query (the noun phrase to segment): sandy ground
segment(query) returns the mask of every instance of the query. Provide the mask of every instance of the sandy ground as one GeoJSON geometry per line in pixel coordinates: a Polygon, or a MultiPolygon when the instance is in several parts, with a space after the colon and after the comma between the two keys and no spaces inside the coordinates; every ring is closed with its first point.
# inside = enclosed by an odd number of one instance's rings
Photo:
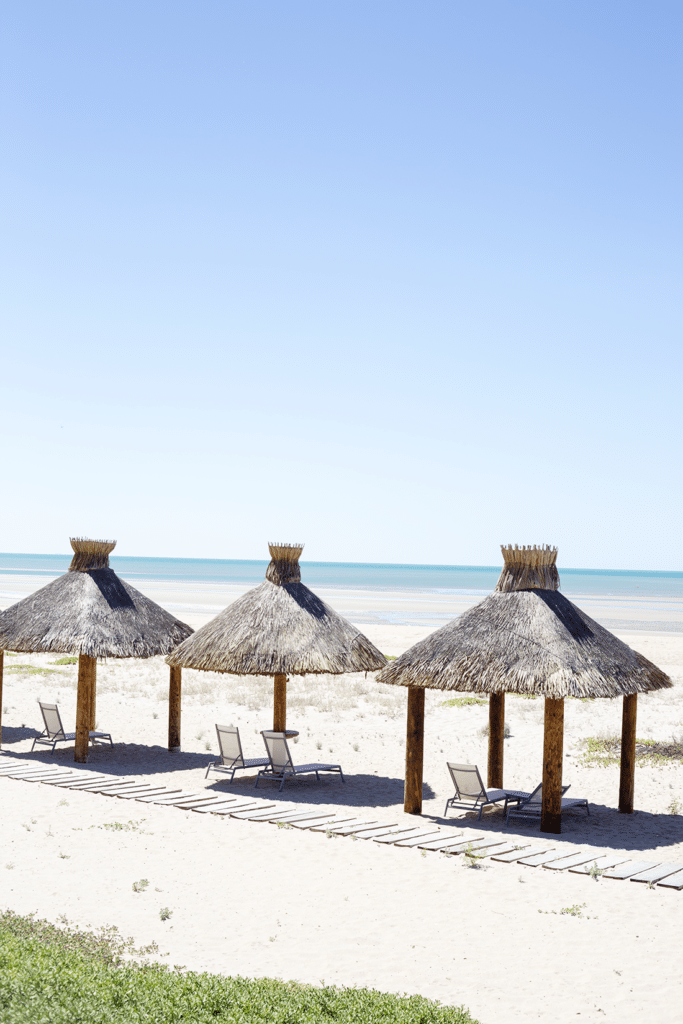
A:
{"type": "MultiPolygon", "coordinates": [[[[683,946],[683,893],[487,861],[479,870],[462,865],[464,859],[215,817],[0,778],[3,824],[0,860],[0,906],[91,926],[114,924],[141,944],[156,940],[169,963],[192,968],[413,992],[468,1007],[481,1022],[600,1020],[678,1022],[683,1020],[680,951],[683,946]],[[581,917],[559,914],[560,909],[584,904],[581,917]],[[129,831],[103,828],[106,823],[134,821],[129,831]],[[147,891],[135,894],[132,882],[149,878],[147,891]],[[167,922],[158,917],[162,906],[173,911],[167,922]]],[[[204,780],[204,768],[216,751],[214,722],[239,725],[246,756],[262,756],[260,730],[272,724],[272,680],[183,673],[183,753],[170,754],[166,749],[168,669],[160,658],[144,662],[111,662],[98,666],[98,723],[114,735],[115,748],[95,748],[86,768],[193,789],[254,795],[253,778],[204,780]]],[[[299,730],[296,759],[341,762],[349,781],[299,782],[280,795],[272,785],[257,792],[275,801],[368,813],[388,823],[401,822],[406,692],[361,676],[291,679],[288,697],[288,725],[299,730]]],[[[591,816],[566,816],[556,849],[592,848],[683,863],[683,767],[680,761],[637,769],[635,815],[617,814],[618,767],[584,767],[584,737],[619,734],[621,701],[567,701],[565,715],[565,778],[570,794],[590,799],[591,816]]],[[[6,655],[2,758],[25,757],[41,726],[36,699],[58,701],[68,729],[75,719],[76,669],[50,656],[6,655]]],[[[445,760],[475,761],[485,772],[487,705],[443,706],[449,694],[427,692],[424,820],[444,826],[444,802],[452,793],[445,760]]],[[[618,635],[669,672],[676,686],[639,700],[638,738],[668,742],[683,737],[683,633],[653,631],[618,635]]],[[[507,697],[506,786],[531,790],[541,779],[543,700],[507,697]]],[[[387,655],[398,655],[434,626],[368,624],[361,627],[387,655]]],[[[469,816],[450,821],[468,837],[490,833],[522,843],[538,839],[538,828],[509,827],[495,811],[479,823],[469,816]]],[[[35,760],[72,765],[72,748],[27,755],[35,760]]],[[[207,617],[197,614],[184,617],[196,627],[207,617]]]]}

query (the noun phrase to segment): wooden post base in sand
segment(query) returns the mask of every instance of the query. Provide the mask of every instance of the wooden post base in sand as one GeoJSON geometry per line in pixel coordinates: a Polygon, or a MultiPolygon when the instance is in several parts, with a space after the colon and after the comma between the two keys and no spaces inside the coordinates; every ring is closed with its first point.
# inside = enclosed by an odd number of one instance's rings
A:
{"type": "Polygon", "coordinates": [[[77,706],[76,717],[76,729],[74,753],[74,761],[80,763],[86,763],[88,756],[90,727],[96,680],[96,658],[80,653],[78,668],[77,706]]]}
{"type": "Polygon", "coordinates": [[[634,807],[634,795],[636,748],[637,694],[623,696],[620,779],[619,802],[619,813],[633,813],[634,807]]]}
{"type": "Polygon", "coordinates": [[[283,674],[274,674],[274,700],[273,731],[282,732],[286,730],[287,681],[287,676],[283,674]]]}
{"type": "Polygon", "coordinates": [[[488,754],[487,787],[503,789],[504,740],[505,718],[505,692],[500,693],[491,693],[489,701],[489,739],[488,754]]]}
{"type": "Polygon", "coordinates": [[[178,667],[171,667],[169,682],[169,708],[168,731],[168,749],[172,752],[180,752],[181,744],[181,677],[182,669],[178,667]]]}
{"type": "Polygon", "coordinates": [[[423,774],[424,722],[425,691],[423,687],[410,686],[408,690],[405,779],[404,802],[404,812],[412,814],[422,814],[423,774]]]}
{"type": "Polygon", "coordinates": [[[542,793],[542,807],[540,831],[544,833],[561,834],[561,813],[564,703],[563,699],[545,698],[545,708],[542,793]]]}

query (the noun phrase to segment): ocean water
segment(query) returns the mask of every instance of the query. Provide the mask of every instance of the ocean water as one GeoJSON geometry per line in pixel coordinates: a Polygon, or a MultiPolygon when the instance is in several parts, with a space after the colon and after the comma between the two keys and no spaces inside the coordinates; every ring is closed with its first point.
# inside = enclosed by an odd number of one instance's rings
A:
{"type": "MultiPolygon", "coordinates": [[[[496,585],[502,566],[468,566],[311,562],[301,561],[302,581],[312,588],[460,595],[478,597],[490,593],[496,585]]],[[[223,584],[255,586],[264,579],[268,560],[237,560],[129,557],[112,555],[109,563],[120,576],[135,585],[145,582],[163,584],[223,584]]],[[[683,572],[581,569],[558,566],[562,591],[569,597],[576,596],[635,599],[683,600],[683,572]]],[[[0,586],[3,576],[45,578],[45,583],[67,571],[72,556],[52,554],[0,553],[0,586]]]]}

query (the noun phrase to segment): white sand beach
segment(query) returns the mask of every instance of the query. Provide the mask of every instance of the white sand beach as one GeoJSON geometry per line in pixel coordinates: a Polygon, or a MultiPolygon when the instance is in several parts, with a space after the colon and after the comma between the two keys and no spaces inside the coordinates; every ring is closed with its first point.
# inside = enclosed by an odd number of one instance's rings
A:
{"type": "MultiPolygon", "coordinates": [[[[3,812],[0,905],[56,920],[62,915],[79,926],[115,925],[139,944],[157,941],[165,962],[196,969],[414,992],[466,1007],[484,1024],[533,1020],[561,1024],[578,1019],[673,1023],[682,1020],[683,892],[487,860],[474,870],[454,856],[197,813],[0,777],[3,812]],[[148,878],[146,892],[134,893],[132,883],[148,878]],[[162,906],[173,911],[167,922],[158,917],[162,906]],[[559,912],[577,906],[582,917],[559,912]],[[128,830],[103,827],[134,822],[128,830]]],[[[262,796],[274,802],[333,810],[388,823],[417,822],[402,812],[406,692],[361,676],[292,678],[288,688],[288,725],[301,733],[293,750],[298,760],[341,762],[348,782],[331,778],[289,784],[281,795],[271,783],[254,790],[254,776],[204,778],[205,766],[216,752],[215,722],[239,725],[246,757],[263,756],[259,731],[272,725],[272,680],[183,671],[182,753],[166,750],[168,667],[157,657],[148,661],[111,661],[98,667],[97,725],[113,734],[115,746],[94,748],[84,768],[189,790],[262,796]]],[[[634,816],[618,814],[618,766],[584,766],[585,738],[617,735],[621,727],[621,700],[566,701],[564,781],[572,795],[589,799],[591,814],[566,815],[554,850],[591,850],[683,865],[683,766],[680,760],[637,767],[634,816]]],[[[499,811],[488,812],[480,824],[473,816],[443,817],[445,800],[452,795],[446,760],[472,761],[486,771],[488,705],[444,706],[448,693],[427,691],[425,730],[425,795],[422,822],[473,837],[488,835],[528,845],[540,839],[537,826],[506,826],[499,811]]],[[[6,655],[1,765],[13,758],[73,766],[73,748],[28,753],[41,724],[36,700],[58,701],[68,728],[74,728],[77,667],[55,664],[59,656],[6,655]]],[[[639,698],[637,738],[668,743],[683,736],[683,633],[616,632],[671,675],[676,687],[639,698]]],[[[530,790],[541,780],[543,700],[508,696],[506,703],[505,786],[530,790]]],[[[387,655],[396,656],[435,627],[373,623],[359,626],[387,655]]],[[[210,616],[199,611],[181,616],[196,628],[210,616]]]]}

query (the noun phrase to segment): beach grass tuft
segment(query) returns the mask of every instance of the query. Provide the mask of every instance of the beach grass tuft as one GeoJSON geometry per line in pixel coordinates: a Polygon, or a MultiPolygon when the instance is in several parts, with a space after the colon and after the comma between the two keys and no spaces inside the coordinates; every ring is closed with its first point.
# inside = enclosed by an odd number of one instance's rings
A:
{"type": "MultiPolygon", "coordinates": [[[[680,738],[673,736],[670,742],[663,741],[636,739],[636,765],[641,766],[649,765],[654,766],[683,762],[683,743],[680,738]]],[[[587,767],[611,767],[619,764],[621,755],[621,740],[618,735],[601,737],[587,736],[583,741],[585,749],[580,759],[579,763],[587,767]]]]}

